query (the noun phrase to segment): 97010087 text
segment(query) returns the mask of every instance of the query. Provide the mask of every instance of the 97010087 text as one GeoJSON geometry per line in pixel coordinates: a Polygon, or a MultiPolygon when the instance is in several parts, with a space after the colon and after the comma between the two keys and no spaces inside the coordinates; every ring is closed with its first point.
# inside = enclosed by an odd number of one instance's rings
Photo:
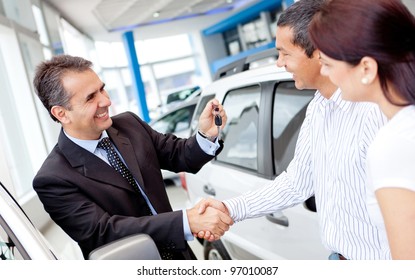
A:
{"type": "Polygon", "coordinates": [[[276,275],[277,271],[278,271],[278,267],[248,267],[238,266],[236,267],[231,267],[230,269],[231,275],[276,275]]]}

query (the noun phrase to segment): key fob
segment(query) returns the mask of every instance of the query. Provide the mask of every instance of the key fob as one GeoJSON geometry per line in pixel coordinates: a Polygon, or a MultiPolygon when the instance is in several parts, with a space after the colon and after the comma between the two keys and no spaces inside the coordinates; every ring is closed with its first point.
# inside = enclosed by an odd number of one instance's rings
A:
{"type": "Polygon", "coordinates": [[[221,126],[222,124],[222,119],[220,115],[218,114],[219,115],[215,115],[214,119],[215,121],[215,125],[217,126],[221,126]]]}

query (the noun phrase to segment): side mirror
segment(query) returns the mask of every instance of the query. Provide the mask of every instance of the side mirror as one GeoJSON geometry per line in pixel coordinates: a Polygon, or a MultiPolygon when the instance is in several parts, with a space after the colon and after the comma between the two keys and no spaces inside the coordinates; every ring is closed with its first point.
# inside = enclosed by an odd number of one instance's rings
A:
{"type": "Polygon", "coordinates": [[[91,260],[161,260],[158,250],[153,240],[149,235],[145,234],[136,234],[111,242],[96,249],[92,251],[89,255],[88,259],[91,260]]]}

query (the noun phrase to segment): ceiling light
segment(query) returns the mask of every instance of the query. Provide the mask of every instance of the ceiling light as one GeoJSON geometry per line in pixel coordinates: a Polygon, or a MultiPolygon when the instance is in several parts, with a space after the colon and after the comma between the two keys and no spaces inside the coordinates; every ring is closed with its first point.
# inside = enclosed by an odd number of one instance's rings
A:
{"type": "Polygon", "coordinates": [[[155,12],[153,15],[154,18],[156,18],[160,16],[160,12],[155,12]]]}

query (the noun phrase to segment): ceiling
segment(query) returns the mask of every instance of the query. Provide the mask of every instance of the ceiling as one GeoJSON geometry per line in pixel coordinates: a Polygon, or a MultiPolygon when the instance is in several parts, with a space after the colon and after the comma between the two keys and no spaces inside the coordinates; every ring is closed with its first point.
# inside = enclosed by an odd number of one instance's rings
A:
{"type": "Polygon", "coordinates": [[[216,23],[222,19],[255,2],[260,2],[257,0],[87,0],[69,0],[65,1],[59,0],[44,0],[59,11],[61,15],[78,29],[96,40],[113,41],[122,39],[120,34],[128,30],[133,30],[139,34],[141,38],[164,36],[170,34],[187,32],[192,29],[199,30],[207,27],[216,23]]]}

